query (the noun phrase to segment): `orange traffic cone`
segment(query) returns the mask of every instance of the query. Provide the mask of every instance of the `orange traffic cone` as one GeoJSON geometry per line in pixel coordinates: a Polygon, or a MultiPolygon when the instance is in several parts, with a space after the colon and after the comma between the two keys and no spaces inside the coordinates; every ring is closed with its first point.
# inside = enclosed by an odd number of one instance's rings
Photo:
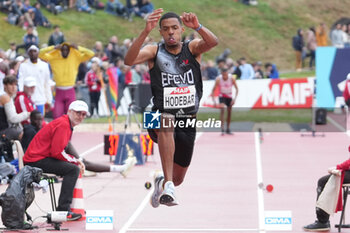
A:
{"type": "Polygon", "coordinates": [[[111,135],[113,131],[113,127],[110,119],[109,120],[109,126],[108,131],[111,135]]]}
{"type": "Polygon", "coordinates": [[[83,191],[82,182],[82,174],[80,173],[74,189],[73,194],[73,198],[71,206],[71,211],[82,215],[82,218],[78,220],[84,220],[86,219],[84,207],[83,191]]]}

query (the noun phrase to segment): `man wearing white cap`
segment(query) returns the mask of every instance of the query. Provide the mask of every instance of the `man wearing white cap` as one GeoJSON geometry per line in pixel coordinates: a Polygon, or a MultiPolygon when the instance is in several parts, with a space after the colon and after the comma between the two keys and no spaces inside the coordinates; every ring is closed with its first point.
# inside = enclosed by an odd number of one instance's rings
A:
{"type": "Polygon", "coordinates": [[[89,115],[88,107],[86,103],[82,101],[75,101],[70,104],[67,115],[64,115],[54,120],[40,130],[35,136],[29,145],[23,158],[24,163],[30,166],[42,168],[44,173],[52,173],[63,177],[63,180],[60,194],[58,202],[57,211],[69,211],[67,216],[69,220],[77,220],[81,218],[81,215],[70,212],[70,205],[72,201],[74,188],[80,172],[80,170],[84,170],[84,165],[80,160],[65,152],[65,149],[71,139],[73,131],[73,127],[81,123],[86,116],[89,115]]]}
{"type": "MultiPolygon", "coordinates": [[[[57,211],[68,211],[68,219],[72,221],[80,219],[82,215],[70,212],[70,205],[72,202],[74,188],[80,172],[85,170],[85,165],[79,157],[77,153],[71,153],[72,146],[71,146],[70,141],[74,127],[82,122],[85,117],[89,115],[88,106],[84,101],[76,100],[69,105],[68,113],[54,120],[40,130],[31,141],[27,149],[23,158],[24,163],[27,165],[41,168],[46,173],[52,173],[63,177],[63,179],[60,196],[58,202],[57,211]]],[[[113,165],[107,168],[109,168],[111,172],[115,171],[117,165],[113,165]]],[[[130,169],[131,162],[122,166],[125,169],[130,169]]]]}
{"type": "MultiPolygon", "coordinates": [[[[15,98],[15,103],[16,111],[17,113],[26,112],[31,112],[35,109],[35,105],[32,100],[31,97],[33,94],[35,90],[36,83],[36,79],[33,77],[29,76],[24,79],[24,85],[23,90],[22,92],[18,92],[15,98]]],[[[28,124],[30,123],[28,119],[25,119],[27,120],[21,122],[23,126],[23,124],[28,124]]]]}
{"type": "Polygon", "coordinates": [[[25,78],[29,76],[36,78],[36,87],[34,92],[32,96],[32,100],[36,106],[36,107],[44,116],[45,110],[45,104],[51,105],[52,101],[52,95],[50,83],[51,80],[49,67],[47,63],[43,61],[38,58],[39,48],[35,45],[31,45],[27,51],[28,55],[29,55],[29,59],[22,63],[19,68],[19,72],[18,76],[19,80],[18,84],[19,86],[19,91],[23,91],[23,83],[25,78]]]}

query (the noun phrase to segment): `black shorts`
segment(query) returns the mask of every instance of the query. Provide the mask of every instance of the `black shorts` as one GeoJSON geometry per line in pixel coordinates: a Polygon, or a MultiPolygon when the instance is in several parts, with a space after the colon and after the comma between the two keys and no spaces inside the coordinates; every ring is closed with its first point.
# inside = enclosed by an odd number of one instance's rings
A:
{"type": "Polygon", "coordinates": [[[224,97],[219,97],[219,103],[223,103],[228,107],[230,107],[231,106],[232,98],[224,97]]]}
{"type": "MultiPolygon", "coordinates": [[[[190,165],[194,148],[195,141],[196,135],[196,127],[190,127],[184,128],[176,127],[174,130],[175,149],[174,158],[174,162],[182,167],[187,167],[190,165]]],[[[157,135],[154,129],[148,129],[148,132],[152,140],[157,143],[157,135]]],[[[181,118],[182,120],[187,118],[181,118]]]]}

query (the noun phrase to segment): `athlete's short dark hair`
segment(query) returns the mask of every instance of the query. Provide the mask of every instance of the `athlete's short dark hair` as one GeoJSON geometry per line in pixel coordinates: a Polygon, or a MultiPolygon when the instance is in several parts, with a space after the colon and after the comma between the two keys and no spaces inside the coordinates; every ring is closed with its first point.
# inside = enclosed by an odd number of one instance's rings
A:
{"type": "Polygon", "coordinates": [[[180,16],[173,12],[168,12],[163,15],[162,16],[159,21],[159,27],[161,27],[161,24],[162,20],[170,18],[174,18],[178,19],[178,20],[180,24],[181,25],[182,25],[182,21],[180,17],[180,16]]]}

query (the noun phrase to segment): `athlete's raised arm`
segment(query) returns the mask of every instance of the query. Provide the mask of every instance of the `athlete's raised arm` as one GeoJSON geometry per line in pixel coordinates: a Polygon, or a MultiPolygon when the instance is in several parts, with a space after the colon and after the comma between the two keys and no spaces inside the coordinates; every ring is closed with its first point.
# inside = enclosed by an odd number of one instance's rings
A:
{"type": "Polygon", "coordinates": [[[127,53],[125,57],[124,62],[125,64],[130,66],[136,64],[142,63],[154,58],[155,54],[156,54],[157,46],[155,45],[148,45],[141,49],[142,46],[146,38],[149,34],[157,25],[163,11],[163,9],[161,8],[154,11],[148,16],[146,24],[144,29],[132,44],[127,53]]]}
{"type": "Polygon", "coordinates": [[[218,39],[211,31],[201,24],[200,24],[198,19],[196,15],[195,14],[190,12],[191,13],[183,13],[181,17],[182,20],[185,26],[190,28],[198,32],[202,38],[203,39],[196,39],[190,42],[189,47],[193,55],[198,56],[214,47],[218,44],[218,39]]]}

